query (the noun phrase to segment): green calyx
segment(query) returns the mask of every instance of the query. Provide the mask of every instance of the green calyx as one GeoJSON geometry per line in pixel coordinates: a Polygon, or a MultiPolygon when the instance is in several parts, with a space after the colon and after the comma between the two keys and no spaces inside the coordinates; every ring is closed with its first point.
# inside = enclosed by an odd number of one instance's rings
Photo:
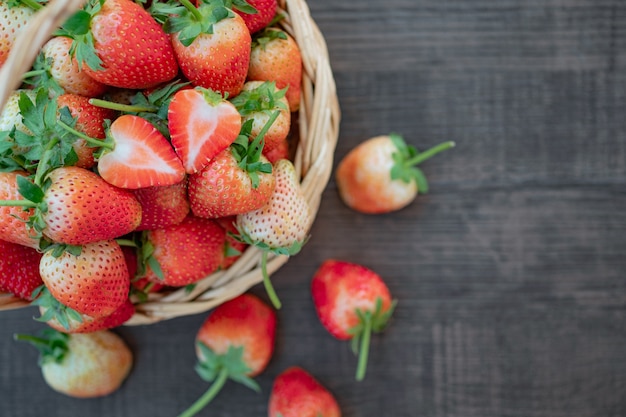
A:
{"type": "Polygon", "coordinates": [[[275,40],[287,40],[288,38],[286,32],[277,28],[269,27],[264,29],[254,36],[252,40],[251,47],[253,49],[256,47],[260,47],[264,50],[267,44],[275,40]]]}
{"type": "Polygon", "coordinates": [[[83,321],[81,314],[72,308],[66,306],[53,297],[49,290],[42,285],[33,292],[33,301],[30,303],[35,306],[38,306],[44,309],[43,315],[34,319],[41,322],[47,322],[54,319],[66,330],[70,330],[70,324],[72,321],[80,323],[83,321]]]}
{"type": "Polygon", "coordinates": [[[454,147],[455,143],[451,141],[444,142],[423,152],[419,152],[415,147],[408,145],[400,135],[390,133],[389,138],[398,150],[392,154],[394,164],[390,173],[392,180],[399,180],[408,183],[415,181],[418,189],[421,193],[428,193],[428,183],[422,170],[415,166],[443,151],[454,147]]]}
{"type": "Polygon", "coordinates": [[[254,89],[243,91],[234,98],[229,101],[236,107],[240,114],[245,117],[255,113],[264,112],[270,112],[276,110],[285,110],[288,108],[282,100],[285,97],[288,87],[280,90],[276,90],[276,82],[264,82],[254,89]]]}
{"type": "Polygon", "coordinates": [[[37,11],[46,5],[47,1],[48,0],[8,0],[6,3],[9,8],[12,8],[22,6],[26,6],[33,10],[37,11]]]}
{"type": "Polygon", "coordinates": [[[92,18],[100,12],[105,0],[89,0],[82,9],[74,13],[62,26],[55,34],[57,36],[65,36],[74,39],[69,51],[70,55],[76,58],[80,69],[82,65],[86,65],[91,69],[95,71],[99,71],[104,69],[101,58],[97,54],[95,48],[95,41],[91,29],[92,18]]]}
{"type": "Polygon", "coordinates": [[[62,363],[64,359],[69,351],[68,343],[71,336],[69,334],[63,333],[51,328],[43,329],[38,336],[23,334],[17,334],[13,336],[16,341],[28,342],[39,350],[40,355],[38,361],[40,366],[46,363],[54,362],[55,363],[62,363]]]}
{"type": "Polygon", "coordinates": [[[264,162],[261,158],[264,145],[264,136],[281,112],[275,111],[271,116],[257,136],[251,140],[251,134],[252,126],[254,121],[250,119],[243,124],[239,135],[230,146],[231,152],[237,163],[239,168],[246,172],[249,176],[253,188],[258,188],[260,182],[259,173],[263,173],[268,174],[272,172],[272,164],[268,162],[264,162]]]}
{"type": "Polygon", "coordinates": [[[225,354],[217,354],[203,342],[198,342],[198,346],[202,358],[198,362],[195,369],[198,374],[203,380],[213,383],[205,393],[193,404],[189,408],[179,415],[179,417],[189,417],[193,416],[203,409],[219,392],[228,379],[238,382],[257,392],[261,391],[259,385],[251,378],[247,376],[251,370],[243,360],[244,346],[230,346],[225,354]]]}
{"type": "Polygon", "coordinates": [[[208,34],[210,35],[214,33],[214,25],[225,19],[234,17],[234,12],[226,6],[224,0],[200,0],[198,7],[194,6],[189,0],[181,0],[176,2],[170,2],[166,3],[154,2],[150,12],[157,21],[162,22],[165,33],[178,33],[178,39],[185,46],[189,46],[199,36],[203,34],[208,34]]]}
{"type": "Polygon", "coordinates": [[[355,312],[359,320],[358,324],[348,331],[351,336],[351,346],[352,350],[358,357],[358,362],[356,376],[356,380],[360,381],[364,379],[366,371],[368,359],[370,341],[372,332],[382,332],[385,328],[395,309],[397,303],[394,299],[389,309],[383,312],[382,298],[377,297],[374,311],[364,311],[358,308],[355,312]]]}
{"type": "Polygon", "coordinates": [[[46,57],[42,50],[37,56],[31,70],[23,74],[22,78],[24,83],[35,89],[42,88],[50,92],[55,96],[63,94],[64,90],[54,78],[51,73],[52,65],[52,59],[46,57]]]}

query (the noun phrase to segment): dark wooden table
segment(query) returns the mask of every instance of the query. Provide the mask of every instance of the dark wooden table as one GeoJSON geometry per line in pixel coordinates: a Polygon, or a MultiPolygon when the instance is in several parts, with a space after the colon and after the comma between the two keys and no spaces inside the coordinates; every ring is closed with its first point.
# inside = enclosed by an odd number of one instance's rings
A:
{"type": "MultiPolygon", "coordinates": [[[[309,370],[335,394],[345,416],[530,417],[626,417],[626,3],[621,0],[424,0],[354,1],[310,0],[311,12],[327,39],[343,112],[336,162],[358,143],[371,136],[397,131],[421,149],[446,140],[455,140],[458,147],[423,164],[432,191],[401,212],[377,216],[358,215],[340,203],[334,181],[328,184],[309,244],[273,277],[285,307],[280,311],[276,355],[258,381],[263,389],[260,395],[231,382],[201,416],[264,416],[273,378],[288,366],[299,365],[309,370]],[[400,304],[386,333],[373,337],[367,378],[361,383],[354,382],[355,359],[347,344],[334,339],[319,325],[310,299],[309,284],[314,270],[329,257],[361,263],[382,274],[400,304]]],[[[193,336],[205,316],[197,315],[143,327],[124,327],[118,330],[137,355],[134,370],[119,392],[99,400],[74,400],[55,393],[42,381],[34,349],[12,341],[13,333],[38,331],[33,309],[1,313],[0,340],[0,415],[4,417],[65,416],[174,416],[199,396],[207,386],[194,372],[193,336]]],[[[252,290],[264,297],[261,287],[252,290]]]]}

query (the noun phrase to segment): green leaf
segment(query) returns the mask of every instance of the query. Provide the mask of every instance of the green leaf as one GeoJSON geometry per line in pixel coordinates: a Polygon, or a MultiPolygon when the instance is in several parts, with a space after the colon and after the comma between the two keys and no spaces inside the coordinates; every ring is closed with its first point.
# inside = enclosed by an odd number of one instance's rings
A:
{"type": "Polygon", "coordinates": [[[91,19],[92,17],[90,13],[84,10],[80,10],[76,12],[69,18],[66,21],[62,26],[62,29],[66,31],[75,35],[85,35],[89,33],[91,24],[91,19]]]}
{"type": "Polygon", "coordinates": [[[18,188],[18,192],[27,200],[31,201],[35,203],[39,203],[43,202],[44,194],[43,190],[25,177],[20,175],[16,178],[18,188]]]}

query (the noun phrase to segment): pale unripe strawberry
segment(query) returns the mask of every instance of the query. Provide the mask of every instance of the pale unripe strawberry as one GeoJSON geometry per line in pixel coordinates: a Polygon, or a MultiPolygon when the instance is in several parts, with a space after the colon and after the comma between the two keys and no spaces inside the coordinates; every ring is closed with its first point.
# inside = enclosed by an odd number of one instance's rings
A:
{"type": "Polygon", "coordinates": [[[25,93],[34,101],[36,96],[36,92],[32,90],[18,89],[10,94],[0,114],[0,131],[10,131],[15,126],[16,130],[23,132],[27,134],[32,134],[32,132],[24,125],[18,102],[21,93],[25,93]]]}
{"type": "Polygon", "coordinates": [[[266,266],[268,253],[272,252],[276,254],[291,256],[298,253],[305,242],[313,219],[309,205],[303,193],[293,164],[288,159],[280,159],[274,165],[275,188],[268,202],[260,209],[245,213],[237,216],[237,228],[243,241],[261,248],[263,250],[261,264],[264,285],[267,293],[275,308],[281,308],[281,303],[271,284],[266,266]]]}
{"type": "Polygon", "coordinates": [[[275,188],[268,202],[260,209],[242,214],[237,217],[237,222],[240,231],[246,234],[251,240],[262,243],[273,249],[280,248],[289,248],[298,243],[302,243],[306,238],[312,222],[311,210],[301,189],[300,184],[293,165],[289,160],[283,159],[274,163],[275,188]]]}
{"type": "Polygon", "coordinates": [[[133,361],[132,352],[121,337],[110,331],[102,331],[80,334],[67,335],[50,330],[42,337],[19,335],[15,338],[19,340],[31,342],[41,350],[41,368],[44,379],[49,386],[56,391],[72,397],[81,398],[90,398],[106,396],[117,390],[127,377],[131,369],[133,361]]]}
{"type": "Polygon", "coordinates": [[[4,64],[12,48],[14,43],[23,27],[27,24],[34,12],[34,10],[25,5],[11,5],[6,1],[0,1],[0,67],[4,64]]]}

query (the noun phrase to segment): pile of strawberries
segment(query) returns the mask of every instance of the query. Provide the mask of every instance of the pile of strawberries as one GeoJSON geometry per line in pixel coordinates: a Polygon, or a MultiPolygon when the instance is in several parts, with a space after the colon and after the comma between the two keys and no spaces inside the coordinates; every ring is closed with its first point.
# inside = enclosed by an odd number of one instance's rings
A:
{"type": "MultiPolygon", "coordinates": [[[[42,336],[16,336],[41,348],[43,376],[53,389],[75,397],[103,396],[118,388],[131,370],[132,355],[120,338],[108,330],[126,323],[148,293],[193,285],[213,272],[229,268],[250,244],[261,248],[264,285],[273,307],[246,293],[215,308],[196,335],[199,375],[214,385],[181,416],[193,416],[211,400],[229,378],[257,390],[253,377],[263,371],[273,354],[278,297],[265,270],[268,253],[295,255],[305,243],[313,219],[292,162],[292,119],[299,109],[302,61],[298,44],[280,28],[276,0],[174,0],[143,3],[130,0],[89,0],[45,43],[30,72],[24,74],[22,86],[10,96],[0,115],[0,290],[37,304],[47,329],[42,336]]],[[[364,379],[371,332],[382,331],[395,308],[388,289],[378,274],[360,265],[330,259],[322,264],[312,280],[311,293],[321,324],[336,338],[350,341],[359,357],[356,380],[364,379]]],[[[340,416],[339,408],[333,396],[305,370],[293,366],[276,378],[267,409],[271,417],[340,416]]],[[[19,31],[42,5],[32,0],[0,3],[0,65],[4,62],[19,31]]]]}

